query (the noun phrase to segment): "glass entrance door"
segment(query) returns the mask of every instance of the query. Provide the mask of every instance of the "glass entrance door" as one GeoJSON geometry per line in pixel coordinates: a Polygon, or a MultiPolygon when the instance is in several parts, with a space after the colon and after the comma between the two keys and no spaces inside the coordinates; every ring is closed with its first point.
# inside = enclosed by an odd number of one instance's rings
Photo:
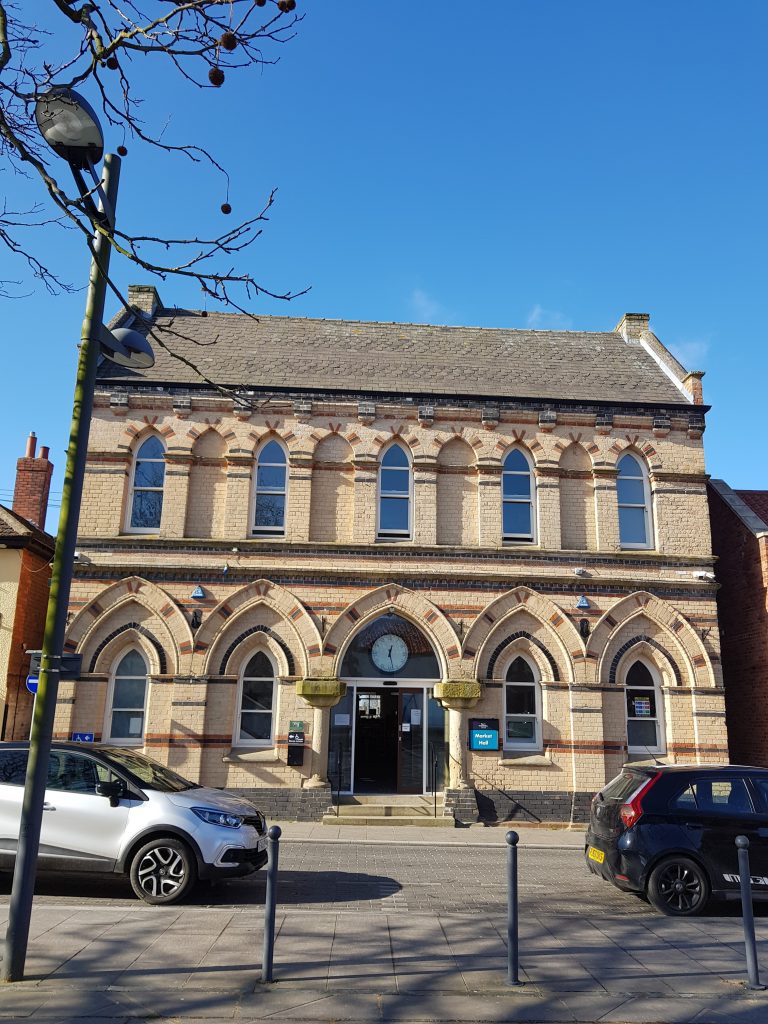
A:
{"type": "Polygon", "coordinates": [[[424,789],[424,728],[423,721],[424,689],[414,690],[401,689],[397,691],[398,703],[398,721],[399,737],[397,771],[397,792],[405,794],[410,793],[422,793],[424,789]]]}

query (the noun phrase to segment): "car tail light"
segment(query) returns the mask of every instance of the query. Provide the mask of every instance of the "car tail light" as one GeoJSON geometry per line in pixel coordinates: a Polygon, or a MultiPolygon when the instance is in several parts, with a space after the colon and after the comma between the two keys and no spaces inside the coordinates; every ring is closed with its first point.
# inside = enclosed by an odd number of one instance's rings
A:
{"type": "Polygon", "coordinates": [[[619,812],[620,818],[626,829],[637,823],[643,813],[642,801],[661,776],[660,771],[642,783],[630,797],[628,801],[621,805],[619,812]]]}

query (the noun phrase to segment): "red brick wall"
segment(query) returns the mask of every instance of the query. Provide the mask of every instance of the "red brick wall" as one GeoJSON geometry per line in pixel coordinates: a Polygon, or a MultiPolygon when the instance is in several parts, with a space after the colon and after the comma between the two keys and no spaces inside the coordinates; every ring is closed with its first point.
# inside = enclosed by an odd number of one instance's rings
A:
{"type": "Polygon", "coordinates": [[[757,539],[713,489],[708,488],[713,547],[718,559],[715,571],[721,587],[717,595],[718,614],[722,636],[721,641],[730,755],[732,762],[768,766],[768,538],[757,539]]]}
{"type": "Polygon", "coordinates": [[[4,739],[28,739],[34,698],[25,687],[30,661],[25,651],[41,648],[49,593],[50,567],[47,561],[40,556],[25,550],[22,556],[17,605],[9,659],[8,676],[8,709],[4,739]]]}

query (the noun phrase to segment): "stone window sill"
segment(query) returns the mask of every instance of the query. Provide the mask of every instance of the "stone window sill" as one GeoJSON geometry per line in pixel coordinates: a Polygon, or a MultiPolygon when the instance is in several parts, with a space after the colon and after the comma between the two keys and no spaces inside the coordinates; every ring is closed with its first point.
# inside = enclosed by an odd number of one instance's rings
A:
{"type": "Polygon", "coordinates": [[[549,768],[554,767],[554,762],[548,755],[534,753],[515,755],[511,751],[505,753],[498,761],[499,766],[509,768],[549,768]]]}
{"type": "Polygon", "coordinates": [[[224,763],[279,763],[279,759],[276,747],[261,748],[243,747],[234,747],[221,758],[224,763]]]}

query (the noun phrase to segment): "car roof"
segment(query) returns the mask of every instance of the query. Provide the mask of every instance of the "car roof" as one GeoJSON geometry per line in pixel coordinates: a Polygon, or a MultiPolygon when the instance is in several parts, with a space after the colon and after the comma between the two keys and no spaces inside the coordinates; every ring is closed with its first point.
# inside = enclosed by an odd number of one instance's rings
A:
{"type": "Polygon", "coordinates": [[[692,763],[667,765],[669,764],[634,764],[630,762],[625,764],[622,770],[645,772],[650,771],[657,771],[665,774],[670,773],[695,771],[701,773],[732,771],[745,771],[761,773],[768,773],[767,767],[731,764],[702,764],[692,763]]]}
{"type": "MultiPolygon", "coordinates": [[[[51,750],[72,750],[110,753],[115,752],[132,751],[139,754],[144,753],[131,747],[123,747],[93,742],[67,741],[55,740],[51,743],[51,750]]],[[[1,741],[0,749],[28,749],[30,745],[29,741],[1,741]]]]}

